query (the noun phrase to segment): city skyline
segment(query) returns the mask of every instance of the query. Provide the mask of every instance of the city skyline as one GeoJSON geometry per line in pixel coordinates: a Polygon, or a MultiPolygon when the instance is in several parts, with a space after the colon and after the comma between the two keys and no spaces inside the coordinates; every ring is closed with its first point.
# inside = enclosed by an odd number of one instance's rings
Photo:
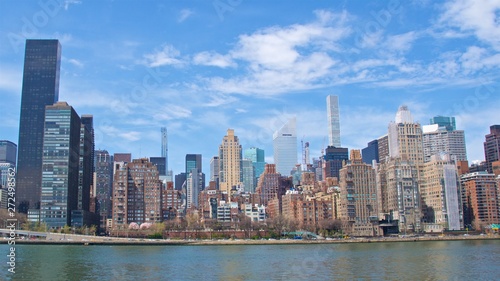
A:
{"type": "Polygon", "coordinates": [[[415,120],[426,126],[430,118],[439,115],[456,117],[457,129],[465,131],[468,161],[484,160],[483,141],[491,125],[498,124],[495,111],[500,103],[498,96],[498,56],[494,55],[500,44],[485,34],[496,34],[491,24],[498,6],[483,6],[477,14],[452,1],[440,2],[434,5],[402,3],[393,8],[386,3],[357,4],[353,3],[303,3],[287,6],[287,15],[281,13],[284,3],[244,2],[221,13],[214,8],[213,3],[179,2],[153,2],[146,7],[136,4],[122,5],[110,2],[102,5],[89,2],[70,4],[51,11],[37,3],[13,3],[1,2],[4,20],[0,26],[2,42],[9,42],[0,47],[0,109],[5,119],[0,125],[0,138],[17,143],[18,137],[25,38],[52,38],[61,40],[62,50],[59,100],[66,101],[79,112],[93,114],[97,149],[105,149],[112,153],[131,152],[134,158],[161,156],[160,127],[167,127],[169,134],[169,167],[176,174],[184,170],[185,154],[203,154],[206,168],[227,129],[232,128],[236,131],[243,148],[258,147],[266,151],[266,163],[273,163],[272,134],[292,116],[297,116],[297,136],[310,143],[311,157],[319,157],[325,139],[328,135],[325,99],[327,95],[339,95],[342,124],[342,144],[349,149],[361,149],[387,132],[387,125],[400,105],[407,104],[415,120]],[[133,9],[142,13],[132,13],[137,20],[119,24],[133,9]],[[261,40],[274,43],[266,50],[259,47],[261,40]],[[467,25],[460,19],[466,15],[476,24],[467,25]],[[35,16],[44,12],[48,19],[43,23],[35,16]],[[83,20],[90,15],[96,20],[91,23],[83,20]],[[139,14],[148,15],[149,21],[143,20],[139,14]]]}

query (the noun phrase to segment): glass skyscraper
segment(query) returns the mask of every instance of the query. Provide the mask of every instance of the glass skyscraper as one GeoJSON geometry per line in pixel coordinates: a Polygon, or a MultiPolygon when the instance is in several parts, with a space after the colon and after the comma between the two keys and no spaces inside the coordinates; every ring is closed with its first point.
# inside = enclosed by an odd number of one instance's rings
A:
{"type": "Polygon", "coordinates": [[[263,149],[253,147],[244,150],[244,157],[242,158],[246,159],[251,160],[253,167],[254,172],[255,174],[254,189],[256,188],[258,181],[259,176],[264,172],[266,162],[265,161],[265,154],[263,149]]]}
{"type": "Polygon", "coordinates": [[[289,176],[292,170],[298,162],[297,151],[296,121],[296,117],[293,117],[278,130],[273,134],[274,161],[276,166],[276,171],[284,176],[289,176]]]}
{"type": "Polygon", "coordinates": [[[42,186],[41,191],[40,216],[41,220],[46,223],[48,227],[55,228],[60,228],[66,225],[71,225],[71,211],[78,209],[78,193],[80,150],[80,139],[81,121],[74,109],[65,102],[59,102],[51,106],[46,107],[42,165],[43,173],[41,181],[42,186]]]}
{"type": "Polygon", "coordinates": [[[58,101],[61,52],[61,46],[58,40],[27,40],[26,45],[23,78],[18,149],[16,206],[20,212],[27,213],[28,209],[39,209],[40,203],[42,172],[42,160],[43,148],[44,128],[45,106],[53,104],[58,101]]]}

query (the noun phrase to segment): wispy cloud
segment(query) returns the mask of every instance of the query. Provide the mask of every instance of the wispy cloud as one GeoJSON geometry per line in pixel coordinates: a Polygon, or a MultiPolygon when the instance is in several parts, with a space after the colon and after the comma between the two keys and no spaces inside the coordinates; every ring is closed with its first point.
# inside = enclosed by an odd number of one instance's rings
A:
{"type": "Polygon", "coordinates": [[[67,10],[68,10],[70,5],[75,5],[80,4],[83,2],[79,0],[65,0],[64,3],[64,9],[67,10]]]}
{"type": "Polygon", "coordinates": [[[165,44],[161,49],[149,54],[144,55],[144,60],[143,58],[142,63],[150,67],[155,67],[167,65],[180,65],[185,63],[180,57],[180,52],[176,48],[169,44],[165,44]]]}
{"type": "Polygon", "coordinates": [[[193,63],[197,65],[203,65],[221,67],[219,68],[235,67],[236,63],[233,61],[229,55],[223,55],[213,52],[209,52],[205,51],[197,54],[193,57],[193,63]]]}
{"type": "Polygon", "coordinates": [[[68,59],[68,62],[75,66],[76,66],[80,68],[81,68],[85,65],[82,62],[76,59],[68,59]]]}
{"type": "Polygon", "coordinates": [[[179,15],[177,21],[180,23],[184,22],[187,19],[192,15],[195,13],[192,10],[188,9],[182,9],[179,13],[179,15]]]}

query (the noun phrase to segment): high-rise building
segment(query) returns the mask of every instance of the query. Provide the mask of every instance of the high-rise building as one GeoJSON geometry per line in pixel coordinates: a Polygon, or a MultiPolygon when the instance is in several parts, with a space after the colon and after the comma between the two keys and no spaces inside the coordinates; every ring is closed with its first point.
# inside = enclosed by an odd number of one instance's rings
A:
{"type": "Polygon", "coordinates": [[[93,185],[94,155],[93,117],[90,115],[82,115],[81,119],[80,136],[79,169],[78,192],[78,205],[77,209],[80,210],[89,211],[91,192],[91,186],[93,185]]]}
{"type": "Polygon", "coordinates": [[[280,191],[280,178],[281,176],[279,172],[277,172],[275,164],[266,164],[264,173],[260,176],[256,192],[260,197],[260,201],[262,205],[267,206],[270,200],[274,199],[278,199],[280,191]]]}
{"type": "Polygon", "coordinates": [[[391,122],[389,125],[388,135],[389,151],[389,156],[393,158],[400,157],[407,160],[412,161],[416,164],[424,164],[423,156],[423,152],[422,129],[420,124],[414,122],[411,114],[407,106],[401,106],[398,110],[395,122],[391,122]]]}
{"type": "Polygon", "coordinates": [[[418,166],[412,161],[405,160],[398,157],[396,158],[389,158],[387,162],[378,166],[377,177],[377,190],[379,206],[379,212],[386,215],[391,214],[393,220],[398,221],[400,231],[419,231],[421,228],[421,211],[419,189],[418,181],[419,177],[419,171],[418,166]]]}
{"type": "Polygon", "coordinates": [[[0,163],[9,163],[13,165],[14,166],[16,165],[17,145],[14,143],[10,141],[6,140],[0,140],[0,163]]]}
{"type": "Polygon", "coordinates": [[[431,156],[435,155],[439,156],[445,154],[450,155],[451,159],[458,161],[467,161],[467,157],[465,141],[465,135],[463,130],[452,130],[451,124],[448,128],[444,126],[441,127],[437,124],[422,126],[423,136],[423,144],[424,162],[430,162],[431,156]]]}
{"type": "Polygon", "coordinates": [[[434,125],[435,124],[439,126],[437,127],[443,127],[445,130],[450,131],[455,131],[456,129],[456,124],[455,117],[436,116],[430,119],[430,125],[434,125]]]}
{"type": "Polygon", "coordinates": [[[186,177],[187,207],[188,209],[192,207],[198,208],[198,197],[200,192],[204,189],[205,185],[205,176],[202,172],[202,154],[187,154],[185,160],[186,177]]]}
{"type": "Polygon", "coordinates": [[[251,160],[247,159],[242,159],[241,167],[242,171],[242,181],[244,189],[245,192],[249,192],[253,193],[255,192],[256,184],[255,182],[256,180],[254,167],[251,160]]]}
{"type": "Polygon", "coordinates": [[[486,172],[474,172],[472,173],[461,175],[463,213],[464,215],[464,226],[468,228],[472,227],[477,230],[480,230],[481,226],[484,226],[488,224],[496,224],[500,223],[498,197],[498,189],[496,185],[496,178],[494,174],[490,174],[486,172]]]}
{"type": "Polygon", "coordinates": [[[157,168],[160,176],[167,176],[166,163],[165,157],[161,156],[163,157],[150,157],[149,161],[155,165],[156,165],[157,168]]]}
{"type": "Polygon", "coordinates": [[[378,147],[378,155],[379,163],[385,163],[387,158],[388,156],[389,158],[389,145],[388,136],[387,134],[377,139],[378,147]]]}
{"type": "Polygon", "coordinates": [[[327,98],[327,108],[328,126],[329,144],[330,146],[341,147],[340,134],[340,128],[339,107],[338,96],[333,95],[329,95],[327,98]]]}
{"type": "Polygon", "coordinates": [[[167,129],[166,127],[162,127],[161,130],[161,157],[164,157],[165,162],[164,166],[166,171],[165,175],[170,175],[171,177],[171,173],[169,173],[168,160],[168,134],[167,129]]]}
{"type": "Polygon", "coordinates": [[[369,164],[371,165],[373,160],[375,160],[377,164],[378,163],[380,162],[379,159],[379,148],[378,139],[377,139],[370,141],[367,145],[367,147],[362,149],[362,159],[364,163],[369,164]]]}
{"type": "Polygon", "coordinates": [[[277,172],[284,176],[290,175],[292,170],[298,162],[297,151],[296,121],[295,116],[287,121],[282,127],[273,134],[273,138],[274,160],[276,167],[277,172]]]}
{"type": "Polygon", "coordinates": [[[145,159],[135,159],[131,162],[119,168],[115,173],[113,187],[113,228],[118,229],[123,229],[133,222],[140,224],[147,222],[152,223],[159,222],[162,218],[161,214],[162,206],[162,196],[161,187],[162,183],[159,179],[159,174],[156,166],[144,158],[145,159]]]}
{"type": "MultiPolygon", "coordinates": [[[[460,186],[456,164],[450,160],[449,154],[442,157],[432,156],[430,161],[424,164],[423,171],[423,177],[420,185],[420,193],[422,204],[422,211],[424,226],[427,225],[443,227],[449,230],[459,230],[463,228],[460,186]]],[[[439,228],[436,232],[442,231],[439,228]]]]}
{"type": "Polygon", "coordinates": [[[255,181],[254,179],[255,186],[253,187],[253,191],[257,187],[258,179],[263,172],[264,172],[265,164],[266,164],[265,159],[265,154],[264,150],[259,148],[253,147],[250,148],[244,150],[244,159],[248,159],[252,161],[252,163],[254,170],[255,176],[255,181]]]}
{"type": "Polygon", "coordinates": [[[500,125],[491,125],[490,128],[490,134],[485,135],[484,149],[487,168],[489,173],[493,173],[492,167],[492,163],[496,161],[500,160],[500,125]]]}
{"type": "Polygon", "coordinates": [[[187,176],[185,172],[182,172],[182,173],[175,175],[175,186],[174,184],[175,190],[181,191],[182,189],[183,184],[186,182],[187,176]]]}
{"type": "Polygon", "coordinates": [[[233,129],[227,129],[227,135],[223,139],[221,144],[219,147],[219,164],[220,168],[219,177],[219,182],[220,190],[227,192],[227,194],[231,194],[231,190],[232,190],[241,184],[241,170],[242,148],[240,144],[237,136],[235,136],[233,129]]]}
{"type": "Polygon", "coordinates": [[[44,130],[45,106],[53,104],[58,101],[59,93],[59,84],[61,53],[61,46],[58,40],[27,40],[25,54],[22,91],[19,134],[17,170],[16,181],[16,206],[20,212],[27,213],[28,209],[39,209],[40,205],[41,186],[42,176],[42,165],[44,130]]]}
{"type": "Polygon", "coordinates": [[[81,123],[80,118],[72,107],[65,102],[58,102],[51,106],[46,106],[44,133],[42,166],[43,172],[42,180],[40,212],[40,219],[52,228],[60,228],[66,225],[71,226],[71,212],[78,209],[79,160],[80,155],[80,139],[81,123]]]}
{"type": "Polygon", "coordinates": [[[218,191],[219,189],[219,176],[220,168],[219,157],[217,156],[215,156],[211,158],[210,163],[210,181],[215,182],[216,188],[218,191]]]}
{"type": "Polygon", "coordinates": [[[339,172],[342,167],[344,162],[349,160],[348,148],[336,147],[332,146],[328,146],[325,151],[325,154],[322,161],[323,167],[323,179],[330,177],[334,177],[339,178],[339,172]]]}
{"type": "Polygon", "coordinates": [[[360,150],[351,150],[350,162],[343,167],[340,171],[340,177],[339,181],[340,189],[340,212],[339,217],[344,222],[346,232],[357,236],[375,236],[379,234],[378,221],[377,188],[375,171],[370,164],[363,163],[360,150]]]}
{"type": "Polygon", "coordinates": [[[100,218],[100,225],[101,229],[105,229],[107,219],[112,218],[112,209],[111,200],[113,193],[112,194],[113,174],[113,160],[110,154],[105,150],[96,150],[95,153],[95,182],[96,196],[98,208],[97,207],[100,218]]]}

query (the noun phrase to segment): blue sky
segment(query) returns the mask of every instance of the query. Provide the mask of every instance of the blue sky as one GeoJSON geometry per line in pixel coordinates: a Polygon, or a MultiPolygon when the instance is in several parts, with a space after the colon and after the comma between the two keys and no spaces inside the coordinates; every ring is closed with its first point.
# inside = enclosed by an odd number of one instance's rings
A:
{"type": "Polygon", "coordinates": [[[435,115],[456,116],[458,129],[465,129],[469,160],[484,160],[482,144],[491,124],[499,124],[500,1],[457,0],[453,1],[257,1],[253,0],[175,1],[82,1],[71,0],[8,1],[0,1],[0,138],[17,142],[25,38],[58,38],[62,45],[60,100],[69,102],[79,114],[94,114],[96,130],[96,148],[117,152],[131,152],[135,158],[160,155],[160,127],[167,126],[169,133],[169,164],[176,174],[184,170],[184,158],[186,153],[202,153],[204,172],[209,175],[209,159],[217,153],[219,145],[228,128],[233,128],[245,149],[254,146],[265,149],[267,161],[272,162],[272,134],[291,116],[297,116],[298,138],[311,143],[311,157],[318,157],[323,144],[327,145],[326,95],[339,95],[340,104],[342,146],[361,150],[370,141],[385,134],[389,123],[394,117],[399,105],[407,104],[415,119],[425,125],[435,115]]]}

